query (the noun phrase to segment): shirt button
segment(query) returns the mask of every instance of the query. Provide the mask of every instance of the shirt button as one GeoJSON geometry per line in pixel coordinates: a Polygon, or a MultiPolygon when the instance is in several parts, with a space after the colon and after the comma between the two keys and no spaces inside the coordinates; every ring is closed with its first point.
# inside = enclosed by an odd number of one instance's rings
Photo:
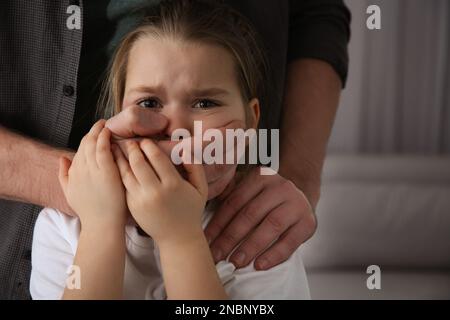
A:
{"type": "Polygon", "coordinates": [[[69,97],[72,96],[73,96],[75,90],[74,90],[73,86],[69,85],[64,85],[63,90],[64,95],[69,97]]]}
{"type": "Polygon", "coordinates": [[[24,259],[31,261],[32,255],[32,254],[31,250],[26,250],[23,255],[24,259]]]}

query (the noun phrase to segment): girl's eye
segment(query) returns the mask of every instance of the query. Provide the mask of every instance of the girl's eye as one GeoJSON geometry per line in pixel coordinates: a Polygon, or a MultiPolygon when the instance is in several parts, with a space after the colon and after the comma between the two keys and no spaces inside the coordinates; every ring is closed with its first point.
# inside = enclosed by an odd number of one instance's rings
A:
{"type": "Polygon", "coordinates": [[[157,100],[153,98],[148,98],[139,102],[138,105],[145,108],[160,108],[161,106],[158,100],[157,100]]]}
{"type": "Polygon", "coordinates": [[[205,109],[214,107],[218,106],[218,103],[215,102],[210,100],[204,99],[203,100],[199,100],[194,106],[194,108],[198,108],[205,109]]]}

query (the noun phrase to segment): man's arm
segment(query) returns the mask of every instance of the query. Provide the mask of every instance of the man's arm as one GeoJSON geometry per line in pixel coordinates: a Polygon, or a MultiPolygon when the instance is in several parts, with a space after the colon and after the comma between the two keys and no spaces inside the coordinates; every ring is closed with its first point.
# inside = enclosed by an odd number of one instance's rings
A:
{"type": "Polygon", "coordinates": [[[329,63],[311,59],[301,59],[289,64],[285,93],[281,131],[281,159],[279,176],[261,176],[258,171],[248,175],[226,198],[223,204],[211,220],[205,231],[208,237],[212,240],[211,247],[216,263],[224,258],[242,239],[246,238],[238,247],[229,259],[238,267],[246,266],[256,255],[255,268],[266,270],[286,260],[299,246],[313,235],[317,226],[317,222],[313,211],[319,199],[320,193],[320,177],[327,143],[338,104],[341,88],[341,80],[329,63]],[[293,181],[296,186],[290,185],[289,180],[293,181]],[[270,244],[277,239],[274,244],[270,244]]]}
{"type": "Polygon", "coordinates": [[[250,175],[225,197],[223,203],[208,225],[205,231],[211,241],[211,248],[217,261],[227,254],[245,238],[229,259],[238,267],[245,266],[256,257],[255,265],[256,269],[268,269],[286,260],[300,245],[311,237],[318,225],[313,212],[320,196],[320,178],[326,147],[339,99],[341,87],[346,82],[348,63],[347,45],[349,40],[351,15],[342,0],[290,0],[288,67],[281,123],[280,176],[263,177],[256,174],[250,175]]]}
{"type": "Polygon", "coordinates": [[[331,65],[323,61],[311,59],[300,59],[291,63],[288,68],[281,127],[280,166],[280,174],[294,182],[298,188],[304,192],[314,209],[320,197],[320,178],[328,140],[330,135],[338,104],[342,85],[340,78],[331,65]]]}
{"type": "MultiPolygon", "coordinates": [[[[0,125],[0,198],[4,199],[24,202],[57,209],[64,213],[75,214],[68,204],[58,181],[59,161],[60,157],[73,158],[74,151],[52,147],[40,142],[14,132],[0,125]]],[[[143,108],[128,108],[126,112],[122,112],[109,120],[114,134],[128,138],[138,134],[155,134],[165,127],[166,121],[164,117],[143,108]],[[140,114],[146,111],[145,117],[140,114]]]]}
{"type": "Polygon", "coordinates": [[[73,153],[68,150],[58,149],[20,135],[0,126],[0,198],[31,203],[45,207],[52,207],[66,213],[73,213],[68,205],[61,189],[58,179],[59,158],[62,156],[68,157],[69,159],[73,157],[73,153]]]}

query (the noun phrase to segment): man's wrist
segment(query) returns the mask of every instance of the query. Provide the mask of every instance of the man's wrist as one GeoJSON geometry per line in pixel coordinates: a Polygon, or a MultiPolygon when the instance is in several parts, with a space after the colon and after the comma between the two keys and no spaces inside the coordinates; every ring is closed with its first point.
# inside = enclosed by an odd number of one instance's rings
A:
{"type": "Polygon", "coordinates": [[[306,165],[303,166],[297,163],[296,165],[290,165],[290,166],[281,164],[279,174],[285,178],[292,181],[296,185],[298,189],[302,191],[305,195],[313,209],[315,209],[320,198],[321,180],[321,168],[314,168],[310,166],[306,165]],[[301,166],[301,170],[295,169],[301,166]]]}
{"type": "Polygon", "coordinates": [[[58,179],[59,161],[61,157],[65,157],[70,160],[72,160],[75,154],[72,150],[55,148],[44,145],[45,146],[39,145],[40,150],[36,154],[41,154],[45,158],[48,165],[46,175],[47,173],[47,178],[52,180],[47,187],[42,189],[40,196],[40,205],[59,209],[62,212],[76,217],[76,214],[68,204],[58,179]]]}
{"type": "Polygon", "coordinates": [[[0,189],[0,193],[2,198],[34,204],[46,207],[51,207],[59,209],[64,212],[71,211],[70,207],[67,205],[58,180],[59,158],[62,155],[70,156],[71,152],[67,150],[58,149],[41,142],[4,128],[0,127],[0,137],[1,141],[0,146],[2,154],[0,178],[5,182],[0,189]]]}

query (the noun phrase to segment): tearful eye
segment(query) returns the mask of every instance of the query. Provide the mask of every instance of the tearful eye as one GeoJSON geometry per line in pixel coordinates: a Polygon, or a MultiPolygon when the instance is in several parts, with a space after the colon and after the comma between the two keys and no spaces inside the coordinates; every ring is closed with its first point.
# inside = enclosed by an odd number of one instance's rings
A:
{"type": "Polygon", "coordinates": [[[214,107],[218,106],[218,104],[210,100],[204,99],[203,100],[199,100],[194,106],[194,108],[200,108],[205,109],[214,107]]]}
{"type": "Polygon", "coordinates": [[[155,99],[151,98],[147,98],[139,102],[138,105],[145,108],[159,108],[161,107],[159,101],[155,99]]]}

